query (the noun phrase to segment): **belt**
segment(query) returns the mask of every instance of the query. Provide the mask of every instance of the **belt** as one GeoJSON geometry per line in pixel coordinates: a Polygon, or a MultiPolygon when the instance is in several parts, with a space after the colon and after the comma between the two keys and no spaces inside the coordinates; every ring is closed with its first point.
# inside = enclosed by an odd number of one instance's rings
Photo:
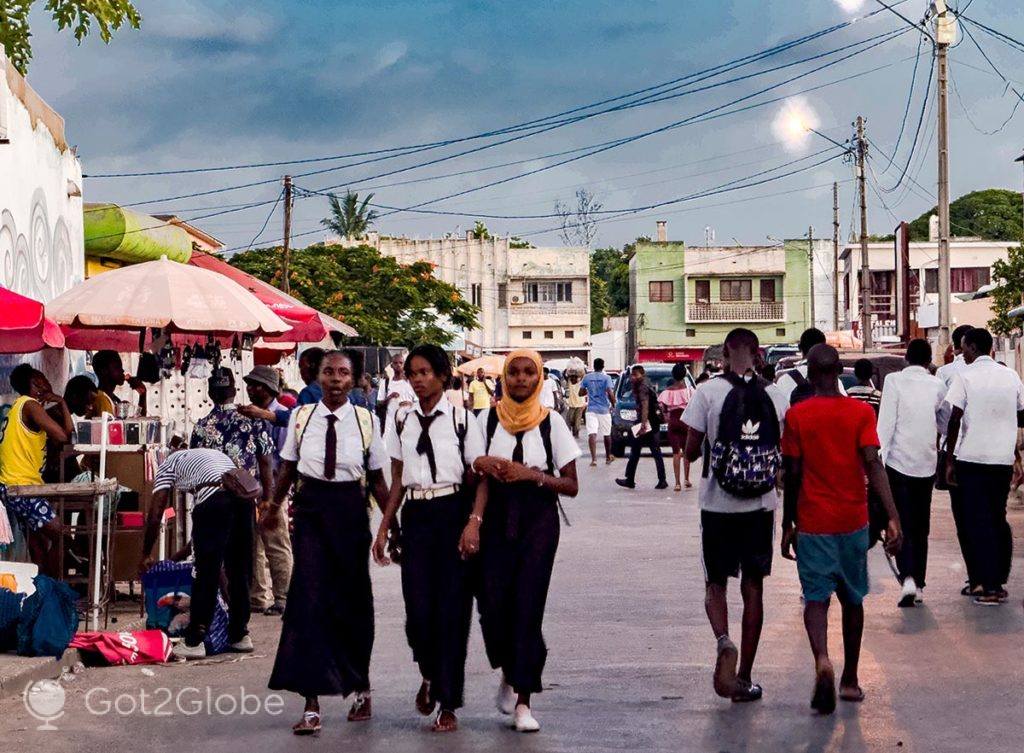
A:
{"type": "Polygon", "coordinates": [[[414,500],[430,500],[453,495],[459,492],[461,486],[457,484],[453,484],[437,488],[423,489],[408,489],[406,493],[407,499],[414,500]]]}

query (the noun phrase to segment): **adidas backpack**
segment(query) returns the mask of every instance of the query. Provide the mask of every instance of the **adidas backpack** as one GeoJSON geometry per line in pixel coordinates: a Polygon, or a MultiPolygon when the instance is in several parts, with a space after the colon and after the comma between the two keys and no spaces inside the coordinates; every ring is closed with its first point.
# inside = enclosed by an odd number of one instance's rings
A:
{"type": "Polygon", "coordinates": [[[759,497],[774,489],[781,465],[781,453],[779,447],[781,432],[777,413],[772,400],[765,388],[766,383],[756,377],[748,381],[732,372],[721,376],[733,385],[722,406],[716,440],[710,450],[710,469],[720,487],[731,495],[746,499],[759,497]]]}

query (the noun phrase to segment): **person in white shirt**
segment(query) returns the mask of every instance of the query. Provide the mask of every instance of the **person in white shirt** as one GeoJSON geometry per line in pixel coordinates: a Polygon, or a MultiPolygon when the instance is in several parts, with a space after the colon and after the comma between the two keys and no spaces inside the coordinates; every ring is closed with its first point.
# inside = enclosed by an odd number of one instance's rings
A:
{"type": "Polygon", "coordinates": [[[348,393],[361,376],[362,362],[357,352],[335,351],[324,354],[317,377],[323,394],[320,402],[295,409],[290,416],[273,502],[261,512],[260,525],[273,530],[290,487],[297,481],[293,507],[293,538],[294,566],[277,654],[268,687],[295,692],[305,697],[305,710],[292,732],[309,736],[321,730],[319,695],[356,695],[347,719],[360,722],[371,718],[369,666],[374,637],[374,610],[368,562],[371,539],[365,483],[381,505],[389,495],[383,474],[386,452],[375,417],[367,409],[350,404],[348,393]]]}
{"type": "Polygon", "coordinates": [[[902,547],[896,557],[897,569],[903,587],[899,607],[911,607],[923,600],[927,562],[932,493],[937,467],[937,437],[941,430],[939,423],[946,388],[941,379],[929,373],[928,368],[932,360],[932,350],[927,340],[915,339],[908,344],[906,359],[910,365],[900,372],[889,374],[882,391],[877,426],[883,459],[904,535],[902,547]]]}
{"type": "Polygon", "coordinates": [[[391,362],[392,376],[384,378],[380,383],[378,388],[376,408],[378,417],[382,425],[382,431],[386,429],[389,423],[398,415],[404,416],[415,404],[417,400],[416,395],[404,372],[405,353],[400,353],[393,356],[391,362]]]}
{"type": "MultiPolygon", "coordinates": [[[[807,355],[814,346],[826,343],[826,336],[821,330],[811,327],[802,333],[798,346],[803,358],[792,371],[783,374],[776,380],[776,385],[781,395],[791,404],[800,400],[812,396],[814,392],[807,378],[808,374],[807,355]]],[[[841,381],[838,385],[840,394],[847,395],[846,391],[841,381]]]]}
{"type": "Polygon", "coordinates": [[[485,434],[486,455],[474,462],[474,470],[488,477],[489,496],[481,532],[480,586],[477,596],[486,651],[492,667],[503,672],[496,703],[501,712],[513,716],[516,730],[522,732],[538,732],[539,724],[531,712],[531,695],[542,690],[542,673],[547,653],[542,631],[543,615],[559,537],[558,495],[575,497],[578,492],[576,461],[581,452],[562,416],[539,404],[543,378],[541,358],[534,350],[516,350],[507,355],[502,378],[503,394],[498,404],[478,417],[485,434]]]}
{"type": "Polygon", "coordinates": [[[1008,580],[1012,558],[1012,532],[1006,518],[1006,507],[1016,450],[1017,431],[1024,409],[1024,385],[1015,372],[991,359],[993,340],[988,330],[976,328],[965,334],[963,340],[964,359],[969,366],[955,376],[945,400],[953,407],[948,429],[948,444],[955,450],[947,458],[947,480],[950,486],[958,486],[965,502],[963,510],[967,541],[977,580],[973,584],[982,590],[973,600],[978,605],[996,605],[1007,601],[1005,585],[1008,580]]]}
{"type": "Polygon", "coordinates": [[[557,406],[557,396],[560,389],[558,381],[552,376],[547,368],[544,368],[540,397],[540,403],[542,407],[555,410],[557,406]]]}
{"type": "Polygon", "coordinates": [[[438,707],[432,730],[444,733],[458,729],[456,710],[462,706],[467,648],[472,612],[471,565],[467,560],[479,551],[480,528],[487,499],[487,484],[477,484],[475,474],[466,472],[484,451],[484,438],[479,424],[464,406],[453,407],[443,393],[453,374],[447,354],[437,345],[425,344],[413,348],[404,364],[405,372],[419,400],[403,421],[394,421],[386,428],[385,443],[392,461],[392,485],[373,549],[374,560],[381,565],[391,564],[387,554],[388,538],[403,500],[401,535],[401,575],[406,614],[406,634],[423,679],[414,703],[420,713],[427,717],[438,707]]]}

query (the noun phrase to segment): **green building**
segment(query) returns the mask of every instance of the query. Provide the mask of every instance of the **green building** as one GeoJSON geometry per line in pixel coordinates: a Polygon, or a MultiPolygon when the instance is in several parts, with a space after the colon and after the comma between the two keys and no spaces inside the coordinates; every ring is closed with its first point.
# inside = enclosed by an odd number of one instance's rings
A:
{"type": "Polygon", "coordinates": [[[630,264],[630,320],[627,359],[643,362],[700,362],[707,346],[719,345],[731,329],[742,326],[755,331],[763,346],[795,343],[810,321],[810,269],[807,242],[798,240],[772,246],[686,247],[683,243],[670,241],[639,243],[630,264]]]}

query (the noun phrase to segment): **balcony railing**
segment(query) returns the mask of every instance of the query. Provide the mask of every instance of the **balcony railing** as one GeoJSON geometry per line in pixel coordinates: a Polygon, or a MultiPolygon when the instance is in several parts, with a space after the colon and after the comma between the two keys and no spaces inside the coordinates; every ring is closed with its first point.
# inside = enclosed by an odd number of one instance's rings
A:
{"type": "Polygon", "coordinates": [[[742,322],[785,321],[785,304],[781,302],[720,302],[712,303],[699,302],[689,304],[687,308],[687,322],[742,322]]]}

